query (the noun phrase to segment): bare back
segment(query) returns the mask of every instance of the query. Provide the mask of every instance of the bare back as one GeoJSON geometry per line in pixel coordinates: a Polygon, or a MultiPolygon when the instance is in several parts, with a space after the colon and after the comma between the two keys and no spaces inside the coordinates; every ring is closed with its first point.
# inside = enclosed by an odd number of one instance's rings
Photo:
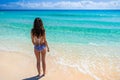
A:
{"type": "Polygon", "coordinates": [[[32,34],[33,42],[36,46],[37,45],[45,44],[45,36],[42,36],[37,38],[37,36],[33,35],[32,34]]]}

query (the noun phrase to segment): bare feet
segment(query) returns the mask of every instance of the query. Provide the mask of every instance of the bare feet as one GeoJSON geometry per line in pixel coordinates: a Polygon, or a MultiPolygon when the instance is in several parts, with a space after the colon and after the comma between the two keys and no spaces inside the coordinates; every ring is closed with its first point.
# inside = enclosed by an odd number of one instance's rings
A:
{"type": "Polygon", "coordinates": [[[45,76],[45,72],[44,71],[43,76],[45,76]]]}
{"type": "Polygon", "coordinates": [[[39,74],[36,76],[40,77],[42,75],[39,74]]]}

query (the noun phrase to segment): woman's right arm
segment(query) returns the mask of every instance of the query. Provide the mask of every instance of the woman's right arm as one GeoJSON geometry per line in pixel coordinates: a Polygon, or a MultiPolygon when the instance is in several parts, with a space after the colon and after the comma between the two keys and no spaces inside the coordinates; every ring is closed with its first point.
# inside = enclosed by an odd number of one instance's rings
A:
{"type": "Polygon", "coordinates": [[[46,47],[47,47],[47,51],[49,52],[49,49],[48,44],[46,38],[46,34],[44,34],[44,38],[46,47]]]}

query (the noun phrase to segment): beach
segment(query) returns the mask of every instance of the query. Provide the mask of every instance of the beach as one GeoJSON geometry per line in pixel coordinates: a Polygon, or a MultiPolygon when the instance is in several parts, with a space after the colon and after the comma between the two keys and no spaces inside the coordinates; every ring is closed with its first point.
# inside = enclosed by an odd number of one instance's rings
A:
{"type": "MultiPolygon", "coordinates": [[[[97,10],[90,10],[92,11],[86,10],[60,10],[62,11],[56,10],[39,10],[18,11],[12,10],[14,11],[0,11],[0,18],[1,16],[0,23],[0,76],[0,80],[62,80],[116,80],[120,80],[120,14],[119,16],[120,12],[119,10],[97,10]],[[34,53],[34,47],[31,41],[31,38],[30,33],[33,26],[33,22],[35,17],[40,17],[43,21],[46,32],[46,37],[50,48],[50,52],[47,52],[46,58],[46,62],[47,68],[46,75],[39,78],[37,77],[36,60],[34,53]]],[[[41,74],[42,76],[42,71],[41,74]]]]}
{"type": "MultiPolygon", "coordinates": [[[[2,80],[9,80],[7,79],[12,80],[35,80],[40,78],[38,78],[34,76],[38,75],[37,74],[37,71],[35,66],[35,62],[34,58],[36,57],[31,57],[27,55],[27,56],[21,53],[21,55],[19,52],[19,54],[16,52],[10,54],[10,52],[3,52],[4,54],[8,54],[6,55],[1,54],[2,58],[0,62],[1,63],[0,66],[1,67],[0,70],[2,73],[0,75],[1,75],[0,78],[2,80]]],[[[47,79],[53,80],[57,80],[55,79],[59,80],[63,79],[66,80],[68,79],[73,80],[73,79],[77,80],[79,78],[83,78],[81,79],[87,80],[88,78],[91,79],[89,78],[93,79],[93,78],[86,74],[79,73],[78,71],[73,68],[71,68],[71,67],[65,70],[64,67],[65,66],[60,65],[55,64],[57,63],[53,63],[52,58],[53,57],[47,59],[50,59],[47,62],[47,72],[46,76],[41,78],[40,79],[41,80],[49,80],[47,79]],[[67,75],[66,73],[65,71],[67,71],[67,75]],[[69,78],[68,76],[69,74],[69,78]],[[62,79],[61,77],[62,75],[62,79]],[[76,79],[75,77],[76,75],[76,79]],[[54,67],[56,68],[53,68],[54,67]]]]}
{"type": "MultiPolygon", "coordinates": [[[[87,80],[102,80],[106,79],[107,80],[111,80],[116,79],[114,80],[119,80],[119,63],[120,58],[118,57],[110,57],[109,55],[99,56],[102,52],[100,51],[102,48],[103,52],[109,50],[110,50],[111,47],[103,47],[89,46],[79,46],[79,50],[81,49],[82,51],[80,52],[78,53],[81,53],[81,56],[77,55],[77,56],[81,57],[79,58],[73,55],[67,55],[63,57],[65,58],[61,58],[62,55],[70,52],[66,52],[66,50],[60,46],[59,45],[56,49],[52,46],[51,52],[47,53],[46,62],[47,60],[47,71],[46,76],[42,77],[41,76],[40,80],[61,80],[61,79],[68,80],[80,80],[78,79],[87,80]],[[86,51],[86,47],[89,51],[89,49],[95,49],[101,53],[96,56],[90,56],[89,54],[83,55],[82,52],[83,50],[84,51],[87,53],[95,52],[91,50],[91,52],[87,51],[86,51]],[[55,53],[55,52],[53,49],[54,49],[60,53],[55,53]],[[79,63],[81,63],[80,65],[76,65],[79,63]],[[63,51],[63,52],[60,50],[61,48],[63,51]],[[71,59],[72,61],[72,62],[70,61],[71,59]],[[89,57],[87,56],[89,55],[89,57]]],[[[34,55],[31,55],[19,52],[11,51],[1,51],[0,54],[0,71],[1,71],[0,75],[0,79],[3,80],[30,80],[38,79],[40,78],[35,77],[37,75],[36,64],[36,60],[34,55]]],[[[119,52],[120,52],[119,48],[112,48],[111,53],[114,52],[118,53],[119,52]]],[[[76,54],[78,52],[77,49],[76,47],[76,54]]],[[[75,48],[76,46],[71,47],[73,48],[73,47],[75,48]]],[[[116,56],[115,54],[112,56],[116,56]]],[[[70,48],[68,45],[67,48],[69,47],[70,48]]]]}

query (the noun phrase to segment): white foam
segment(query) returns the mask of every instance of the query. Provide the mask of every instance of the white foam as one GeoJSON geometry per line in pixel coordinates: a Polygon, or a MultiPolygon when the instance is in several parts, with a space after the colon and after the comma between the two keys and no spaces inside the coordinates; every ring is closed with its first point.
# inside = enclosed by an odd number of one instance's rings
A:
{"type": "Polygon", "coordinates": [[[77,69],[81,72],[85,74],[87,73],[82,69],[81,69],[79,65],[75,64],[70,63],[72,64],[68,63],[67,64],[63,58],[59,58],[59,60],[57,60],[57,63],[61,64],[65,66],[72,67],[77,69]]]}
{"type": "Polygon", "coordinates": [[[90,42],[89,45],[93,45],[98,46],[97,43],[94,43],[90,42]]]}
{"type": "Polygon", "coordinates": [[[100,80],[97,76],[90,71],[88,66],[85,62],[81,62],[81,64],[83,68],[85,71],[86,72],[96,80],[100,80]]]}
{"type": "Polygon", "coordinates": [[[76,63],[70,63],[70,62],[65,61],[63,58],[58,58],[57,63],[62,65],[61,65],[68,66],[68,67],[72,67],[78,69],[78,71],[82,72],[82,73],[84,73],[84,74],[88,74],[93,77],[95,80],[100,80],[100,78],[99,78],[89,70],[89,67],[87,63],[89,62],[83,61],[81,62],[81,66],[76,63]],[[82,66],[82,67],[81,67],[82,66]]]}

